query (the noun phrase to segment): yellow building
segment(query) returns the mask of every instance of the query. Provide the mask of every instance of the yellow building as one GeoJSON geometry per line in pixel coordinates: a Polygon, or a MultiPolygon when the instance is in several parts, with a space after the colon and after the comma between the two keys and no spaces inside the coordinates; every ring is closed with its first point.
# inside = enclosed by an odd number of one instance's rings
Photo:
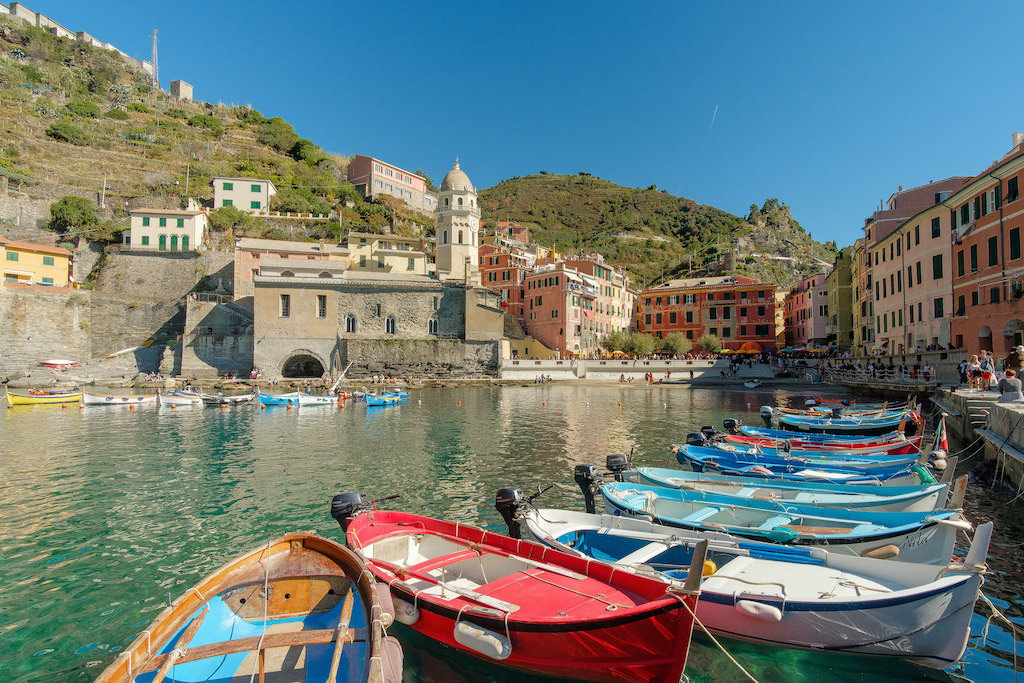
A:
{"type": "Polygon", "coordinates": [[[3,267],[3,277],[0,286],[15,283],[21,284],[66,287],[73,285],[72,272],[72,252],[63,248],[30,243],[16,242],[0,237],[0,263],[3,267]]]}
{"type": "Polygon", "coordinates": [[[422,240],[418,238],[408,238],[395,235],[382,235],[366,233],[350,233],[347,239],[349,254],[349,268],[356,270],[367,270],[400,274],[427,275],[427,259],[422,240]]]}

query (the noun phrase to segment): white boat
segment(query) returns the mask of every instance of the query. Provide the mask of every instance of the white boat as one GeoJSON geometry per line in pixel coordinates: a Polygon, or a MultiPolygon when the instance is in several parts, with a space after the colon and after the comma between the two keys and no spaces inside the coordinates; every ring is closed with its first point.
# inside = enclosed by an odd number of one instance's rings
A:
{"type": "Polygon", "coordinates": [[[201,399],[205,405],[216,405],[229,406],[238,405],[251,402],[255,396],[255,393],[251,393],[231,395],[225,395],[221,393],[215,395],[207,394],[201,394],[201,399]]]}
{"type": "Polygon", "coordinates": [[[49,359],[47,360],[41,360],[36,362],[43,367],[65,369],[71,367],[82,367],[80,362],[64,359],[49,359]]]}
{"type": "Polygon", "coordinates": [[[121,395],[103,395],[83,392],[82,399],[83,405],[133,406],[152,405],[156,405],[157,401],[157,395],[135,395],[131,396],[121,395]]]}
{"type": "Polygon", "coordinates": [[[173,391],[166,393],[157,392],[157,403],[162,406],[166,405],[172,407],[185,406],[199,406],[203,405],[202,397],[198,394],[194,394],[186,392],[180,392],[173,391]]]}
{"type": "Polygon", "coordinates": [[[744,381],[744,386],[748,388],[757,388],[762,384],[762,380],[756,378],[748,380],[744,381]]]}
{"type": "Polygon", "coordinates": [[[336,395],[326,394],[328,395],[316,395],[304,393],[299,393],[298,398],[298,406],[316,406],[333,405],[338,403],[339,397],[336,395]]]}
{"type": "Polygon", "coordinates": [[[965,560],[937,569],[934,565],[892,561],[834,553],[822,548],[786,548],[661,526],[643,520],[523,506],[517,517],[536,540],[567,553],[593,557],[643,573],[663,572],[667,577],[679,579],[697,540],[710,540],[696,617],[713,633],[774,646],[891,656],[908,659],[930,667],[945,668],[956,662],[966,650],[974,604],[978,597],[993,523],[980,524],[965,560]]]}

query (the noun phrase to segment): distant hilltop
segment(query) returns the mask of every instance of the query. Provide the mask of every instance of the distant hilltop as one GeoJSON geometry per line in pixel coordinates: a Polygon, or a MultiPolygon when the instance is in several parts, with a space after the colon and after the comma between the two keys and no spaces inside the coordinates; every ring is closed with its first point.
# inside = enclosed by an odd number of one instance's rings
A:
{"type": "Polygon", "coordinates": [[[72,31],[51,18],[30,9],[21,3],[13,2],[6,6],[0,2],[0,15],[8,15],[22,20],[34,26],[40,27],[58,37],[84,41],[92,46],[116,52],[126,61],[150,75],[154,76],[154,68],[152,63],[144,60],[137,60],[110,43],[106,43],[92,36],[84,31],[72,31]]]}

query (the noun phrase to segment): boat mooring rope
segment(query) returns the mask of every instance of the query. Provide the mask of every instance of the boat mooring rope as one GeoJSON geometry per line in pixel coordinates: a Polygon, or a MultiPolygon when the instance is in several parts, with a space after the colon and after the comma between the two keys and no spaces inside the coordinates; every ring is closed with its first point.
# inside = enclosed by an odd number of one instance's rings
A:
{"type": "Polygon", "coordinates": [[[712,641],[715,645],[748,679],[754,683],[758,683],[757,679],[739,663],[739,661],[732,655],[725,648],[706,627],[697,616],[695,612],[685,600],[684,596],[676,594],[676,597],[693,618],[693,620],[712,641]]]}
{"type": "MultiPolygon", "coordinates": [[[[979,596],[991,610],[992,614],[987,618],[986,623],[981,633],[983,647],[987,643],[989,627],[994,617],[1008,625],[1013,644],[1013,661],[1017,662],[1017,651],[1016,647],[1018,635],[1024,635],[1019,632],[1019,627],[1011,621],[998,609],[987,595],[979,590],[979,596]]],[[[1015,679],[1019,678],[1019,671],[1015,671],[1015,679]]]]}

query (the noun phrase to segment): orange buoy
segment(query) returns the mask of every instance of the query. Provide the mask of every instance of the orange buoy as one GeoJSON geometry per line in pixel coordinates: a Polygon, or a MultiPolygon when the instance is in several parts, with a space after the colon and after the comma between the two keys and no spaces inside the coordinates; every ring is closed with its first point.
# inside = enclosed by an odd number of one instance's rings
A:
{"type": "Polygon", "coordinates": [[[621,405],[621,402],[618,402],[618,407],[621,407],[622,403],[621,405]]]}
{"type": "Polygon", "coordinates": [[[546,407],[546,402],[542,402],[542,406],[546,407]]]}
{"type": "Polygon", "coordinates": [[[460,406],[461,406],[462,403],[460,399],[458,402],[459,407],[460,406]]]}
{"type": "Polygon", "coordinates": [[[129,405],[129,410],[132,411],[134,411],[135,407],[134,403],[129,405]]]}
{"type": "Polygon", "coordinates": [[[170,407],[173,412],[176,408],[176,406],[175,404],[171,404],[170,407]]]}
{"type": "Polygon", "coordinates": [[[220,408],[223,410],[227,409],[226,408],[226,404],[222,404],[224,403],[220,404],[220,408]]]}

